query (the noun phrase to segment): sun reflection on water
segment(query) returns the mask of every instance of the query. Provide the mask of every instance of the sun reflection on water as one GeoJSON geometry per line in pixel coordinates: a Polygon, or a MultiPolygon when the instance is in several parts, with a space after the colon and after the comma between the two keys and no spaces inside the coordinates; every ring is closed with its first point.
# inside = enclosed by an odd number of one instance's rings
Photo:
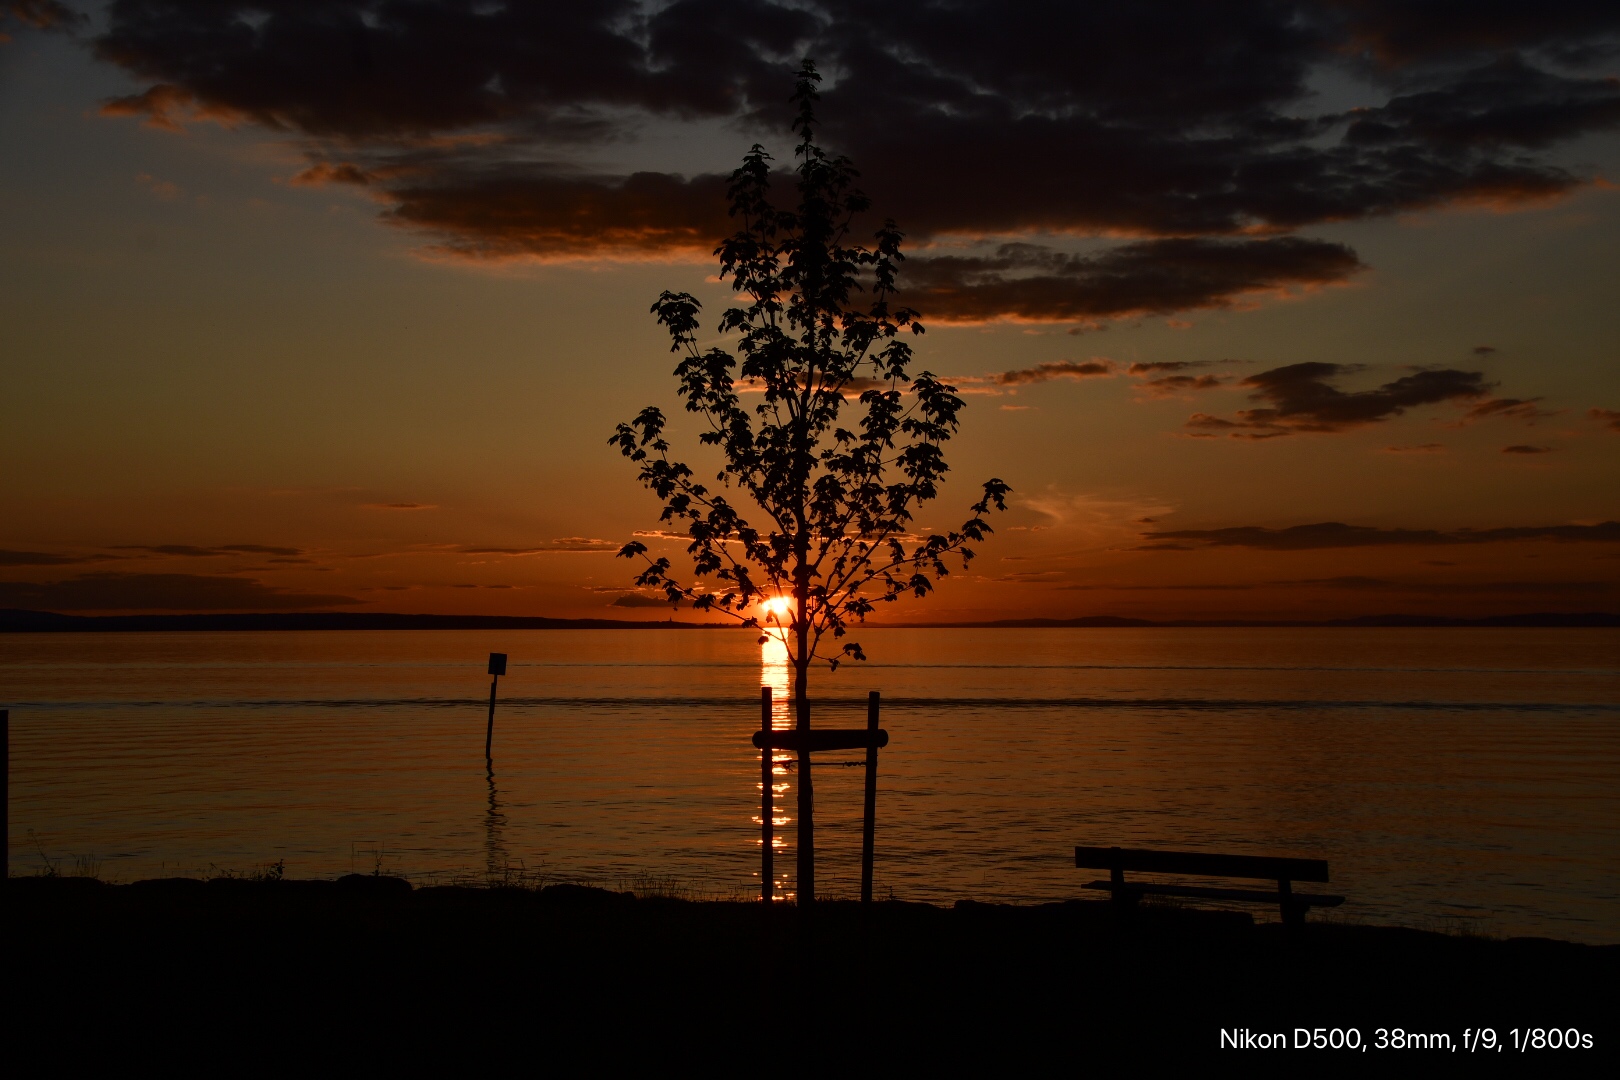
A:
{"type": "Polygon", "coordinates": [[[761,645],[761,686],[770,688],[772,695],[772,728],[783,729],[793,726],[790,721],[791,681],[791,665],[786,643],[772,632],[761,645]]]}
{"type": "MultiPolygon", "coordinates": [[[[772,705],[770,725],[772,729],[786,729],[793,726],[791,704],[792,682],[790,658],[784,639],[768,631],[768,636],[761,646],[761,686],[770,688],[772,705]]],[[[772,805],[772,826],[779,831],[793,820],[787,812],[789,792],[792,788],[791,774],[785,764],[790,758],[783,752],[778,752],[773,762],[772,805]]],[[[774,892],[779,899],[791,899],[794,895],[789,874],[778,869],[775,875],[774,892]]],[[[782,851],[787,846],[780,832],[773,832],[772,851],[782,851]]],[[[757,827],[761,820],[757,810],[751,819],[757,827]]],[[[760,790],[760,783],[756,781],[756,793],[760,790]]]]}

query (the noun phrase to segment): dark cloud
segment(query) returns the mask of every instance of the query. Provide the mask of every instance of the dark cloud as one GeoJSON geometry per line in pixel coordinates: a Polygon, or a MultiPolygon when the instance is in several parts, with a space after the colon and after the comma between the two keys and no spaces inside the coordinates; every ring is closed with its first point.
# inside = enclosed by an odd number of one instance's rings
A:
{"type": "Polygon", "coordinates": [[[1517,419],[1529,423],[1555,415],[1558,411],[1541,409],[1537,404],[1541,399],[1489,398],[1478,402],[1467,409],[1462,418],[1462,422],[1469,423],[1484,419],[1497,418],[1517,419]]]}
{"type": "Polygon", "coordinates": [[[291,181],[294,185],[317,187],[333,184],[347,184],[359,186],[368,186],[377,181],[377,175],[367,171],[355,164],[347,162],[318,162],[292,176],[291,181]]]}
{"type": "Polygon", "coordinates": [[[1504,447],[1502,452],[1506,454],[1523,455],[1537,455],[1552,452],[1553,447],[1524,444],[1517,444],[1504,447]]]}
{"type": "Polygon", "coordinates": [[[1515,203],[1544,200],[1574,190],[1583,180],[1561,168],[1528,162],[1517,156],[1438,152],[1430,147],[1318,147],[1303,140],[1322,134],[1322,124],[1281,122],[1217,138],[1188,131],[1142,129],[1108,124],[1094,117],[1014,116],[1010,106],[972,122],[944,111],[921,113],[895,132],[886,127],[858,134],[850,149],[865,168],[879,205],[904,208],[907,226],[927,235],[1119,231],[1162,235],[1233,234],[1252,227],[1282,232],[1333,221],[1387,215],[1461,202],[1515,203]]]}
{"type": "Polygon", "coordinates": [[[1216,361],[1162,361],[1160,362],[1138,362],[1130,364],[1127,370],[1131,376],[1156,376],[1215,365],[1216,361]]]}
{"type": "Polygon", "coordinates": [[[835,4],[834,53],[848,69],[827,101],[852,103],[828,114],[881,200],[903,199],[911,227],[929,231],[1003,232],[1113,228],[1156,233],[1231,233],[1256,224],[1277,228],[1408,210],[1459,200],[1511,201],[1556,194],[1579,182],[1575,176],[1508,150],[1423,141],[1423,132],[1408,125],[1390,144],[1369,145],[1338,137],[1355,117],[1313,116],[1305,100],[1312,72],[1354,52],[1359,33],[1336,4],[1146,3],[1118,5],[960,3],[949,5],[861,5],[835,4]],[[918,184],[918,176],[950,177],[948,183],[918,184]]]}
{"type": "Polygon", "coordinates": [[[1511,146],[1538,148],[1590,131],[1612,127],[1620,122],[1620,84],[1614,79],[1579,79],[1562,77],[1532,68],[1517,57],[1510,55],[1459,77],[1443,88],[1395,97],[1384,107],[1357,111],[1345,134],[1347,143],[1369,145],[1424,145],[1440,147],[1511,146]]]}
{"type": "Polygon", "coordinates": [[[1178,375],[1142,380],[1137,388],[1153,397],[1172,397],[1186,393],[1214,389],[1227,384],[1228,380],[1220,376],[1210,375],[1195,376],[1178,375]]]}
{"type": "Polygon", "coordinates": [[[86,16],[55,0],[10,0],[0,6],[0,43],[6,40],[5,29],[10,21],[38,31],[53,31],[72,32],[88,21],[86,16]]]}
{"type": "Polygon", "coordinates": [[[122,610],[187,611],[247,611],[296,610],[347,605],[360,602],[348,596],[298,593],[263,584],[253,579],[228,576],[99,572],[48,583],[0,582],[0,606],[55,611],[122,610]]]}
{"type": "Polygon", "coordinates": [[[441,238],[436,250],[459,257],[497,259],[523,256],[547,258],[707,255],[732,226],[726,213],[724,176],[708,175],[689,179],[647,171],[624,177],[584,176],[495,169],[434,182],[406,181],[388,192],[395,205],[385,213],[386,220],[432,232],[441,238]]]}
{"type": "Polygon", "coordinates": [[[632,69],[644,62],[644,49],[612,29],[613,20],[634,16],[636,6],[626,0],[584,0],[560,6],[512,4],[481,14],[471,4],[269,0],[235,3],[206,0],[117,0],[111,5],[109,29],[96,45],[99,56],[200,103],[270,127],[351,139],[430,134],[534,116],[543,118],[583,102],[632,105],[653,94],[655,81],[632,69]]]}
{"type": "Polygon", "coordinates": [[[1144,539],[1157,542],[1185,541],[1208,547],[1240,547],[1279,551],[1309,550],[1398,545],[1422,546],[1525,542],[1579,542],[1620,543],[1620,521],[1609,521],[1593,525],[1564,525],[1451,530],[1401,529],[1355,526],[1334,521],[1279,529],[1245,526],[1206,530],[1180,530],[1143,533],[1144,539]]]}
{"type": "Polygon", "coordinates": [[[1495,347],[1487,345],[1481,345],[1475,347],[1471,350],[1474,355],[1482,357],[1492,355],[1498,351],[1495,347]]]}
{"type": "Polygon", "coordinates": [[[916,305],[933,318],[1077,320],[1225,305],[1243,294],[1339,281],[1361,266],[1349,249],[1294,237],[1213,241],[1465,202],[1509,204],[1561,195],[1589,180],[1540,156],[1551,144],[1620,124],[1620,84],[1554,71],[1555,64],[1606,54],[1620,29],[1615,5],[1440,2],[1153,0],[1125,4],[798,0],[584,0],[566,5],[474,4],[456,0],[114,0],[96,52],[144,85],[106,110],[174,127],[204,117],[257,124],[302,139],[311,161],[294,182],[367,184],[392,222],[433,235],[439,253],[461,258],[654,257],[706,252],[727,229],[720,177],[647,172],[610,175],[581,167],[581,150],[691,120],[730,124],[740,143],[783,135],[787,84],[798,57],[814,55],[829,74],[822,108],[827,142],[859,163],[871,194],[917,238],[1076,234],[1150,237],[1089,258],[1055,251],[915,259],[916,305]],[[1349,67],[1382,99],[1346,115],[1325,114],[1312,96],[1317,74],[1349,67]]]}
{"type": "Polygon", "coordinates": [[[189,545],[171,544],[169,545],[116,545],[115,550],[128,550],[144,552],[150,554],[177,557],[214,557],[223,554],[219,549],[189,545]]]}
{"type": "Polygon", "coordinates": [[[670,607],[670,603],[667,599],[634,594],[626,594],[616,598],[609,606],[632,608],[670,607]]]}
{"type": "Polygon", "coordinates": [[[1401,454],[1423,454],[1442,453],[1446,451],[1446,447],[1439,443],[1426,443],[1417,445],[1395,446],[1384,447],[1385,452],[1401,454]]]}
{"type": "Polygon", "coordinates": [[[1330,9],[1342,21],[1346,36],[1387,65],[1413,65],[1436,59],[1496,55],[1514,48],[1532,49],[1564,57],[1613,54],[1619,18],[1608,0],[1552,0],[1528,4],[1513,0],[1341,0],[1330,9]]]}
{"type": "Polygon", "coordinates": [[[172,132],[182,131],[187,120],[210,119],[232,122],[239,118],[229,109],[199,104],[195,96],[179,87],[167,84],[159,84],[139,93],[108,100],[102,105],[101,114],[107,117],[140,117],[148,126],[172,132]]]}
{"type": "Polygon", "coordinates": [[[191,558],[204,557],[216,557],[240,554],[257,554],[281,556],[298,556],[304,554],[300,548],[250,544],[203,546],[171,544],[167,545],[115,545],[114,550],[139,551],[154,555],[191,558]]]}
{"type": "Polygon", "coordinates": [[[1137,389],[1151,398],[1167,398],[1205,390],[1215,389],[1228,383],[1228,377],[1208,374],[1198,375],[1182,374],[1188,370],[1211,366],[1215,361],[1173,361],[1161,362],[1132,363],[1127,370],[1130,375],[1138,377],[1137,389]]]}
{"type": "Polygon", "coordinates": [[[1610,431],[1620,433],[1620,410],[1614,410],[1599,408],[1591,408],[1588,413],[1590,418],[1599,422],[1610,431]]]}
{"type": "Polygon", "coordinates": [[[1199,413],[1187,420],[1187,427],[1207,433],[1221,430],[1239,438],[1271,438],[1301,432],[1338,432],[1381,422],[1403,414],[1408,408],[1451,401],[1474,401],[1485,397],[1490,387],[1481,373],[1449,369],[1422,370],[1366,391],[1344,391],[1332,385],[1330,380],[1355,369],[1339,364],[1308,362],[1278,367],[1243,379],[1240,385],[1254,388],[1249,400],[1266,403],[1263,407],[1238,411],[1235,420],[1199,413]]]}
{"type": "Polygon", "coordinates": [[[436,504],[424,504],[412,502],[396,502],[392,503],[370,503],[362,504],[361,509],[389,511],[414,511],[439,509],[436,504]]]}
{"type": "Polygon", "coordinates": [[[19,550],[0,550],[0,566],[51,566],[70,565],[101,561],[116,557],[102,556],[75,556],[19,550]]]}
{"type": "Polygon", "coordinates": [[[1009,243],[984,256],[917,256],[906,263],[907,297],[937,322],[975,322],[1004,317],[1032,321],[1069,321],[1225,307],[1244,295],[1341,282],[1364,267],[1353,251],[1344,245],[1294,237],[1253,240],[1174,238],[1125,244],[1096,256],[1072,255],[1034,244],[1009,243]]]}
{"type": "Polygon", "coordinates": [[[994,383],[1001,386],[1013,386],[1038,383],[1064,378],[1077,380],[1089,377],[1112,376],[1115,364],[1105,359],[1096,359],[1087,362],[1066,361],[1046,362],[1031,368],[1005,371],[993,376],[994,383]]]}
{"type": "Polygon", "coordinates": [[[1194,375],[1177,373],[1193,368],[1208,366],[1212,361],[1188,361],[1180,362],[1132,363],[1127,372],[1138,378],[1137,390],[1151,398],[1168,398],[1206,390],[1215,389],[1228,384],[1230,380],[1227,376],[1208,374],[1194,375]]]}
{"type": "Polygon", "coordinates": [[[622,547],[621,543],[608,540],[579,537],[557,538],[549,543],[526,547],[456,547],[454,552],[466,554],[487,554],[509,556],[525,556],[537,554],[561,552],[574,553],[607,552],[617,553],[622,547]]]}

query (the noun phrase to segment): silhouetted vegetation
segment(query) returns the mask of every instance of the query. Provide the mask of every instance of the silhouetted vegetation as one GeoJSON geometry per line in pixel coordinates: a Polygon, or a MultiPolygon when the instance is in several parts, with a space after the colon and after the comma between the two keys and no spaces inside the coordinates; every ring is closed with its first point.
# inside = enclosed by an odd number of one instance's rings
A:
{"type": "Polygon", "coordinates": [[[338,881],[169,880],[113,885],[71,877],[10,879],[4,945],[14,988],[10,1018],[20,1053],[115,1055],[120,1063],[201,1052],[215,1040],[291,1060],[360,1060],[371,1073],[381,1061],[406,1060],[419,1072],[427,1054],[450,1054],[461,1070],[493,1060],[579,1062],[594,1072],[613,1072],[629,1058],[714,1064],[713,1072],[768,1059],[774,1074],[860,1075],[867,1060],[908,1076],[939,1066],[1021,1075],[1044,1058],[1079,1064],[1127,1054],[1148,1073],[1167,1056],[1218,1054],[1218,1030],[1360,1025],[1369,1042],[1376,1026],[1433,1031],[1556,1025],[1609,1034],[1620,949],[1533,939],[1498,940],[1343,924],[1255,925],[1246,914],[1149,905],[1127,913],[1102,900],[1028,906],[824,903],[808,945],[791,908],[766,909],[754,902],[690,902],[669,882],[640,881],[635,894],[564,883],[538,888],[412,888],[401,879],[357,873],[338,881]],[[804,1008],[821,1018],[812,1038],[795,1037],[791,1020],[804,1008]]]}
{"type": "Polygon", "coordinates": [[[741,492],[764,516],[762,526],[725,493],[699,480],[691,466],[671,458],[662,411],[652,406],[618,429],[611,441],[640,466],[640,480],[664,501],[663,519],[689,536],[694,580],[675,578],[668,558],[653,559],[640,541],[625,545],[619,554],[648,560],[637,583],[662,590],[671,603],[732,614],[749,627],[761,625],[757,602],[786,595],[795,601],[787,622],[776,621],[801,669],[813,659],[863,658],[858,642],[825,654],[818,649],[824,634],[843,639],[850,623],[907,594],[924,597],[949,570],[947,557],[971,560],[975,543],[991,531],[985,513],[1004,506],[1005,483],[990,479],[963,526],[941,535],[910,534],[916,508],[935,498],[948,468],[942,450],[957,429],[962,400],[927,370],[911,374],[912,349],[902,335],[923,333],[916,311],[895,304],[902,235],[892,220],[884,221],[871,248],[849,242],[854,221],[869,205],[848,159],[828,156],[814,141],[817,72],[807,61],[797,86],[797,208],[781,209],[771,201],[771,156],[756,144],[730,179],[730,209],[741,228],[718,248],[721,279],[729,278],[743,302],[723,313],[716,330],[736,337],[738,357],[718,346],[699,346],[701,303],[691,294],[664,292],[652,309],[684,357],[675,370],[685,408],[707,422],[699,440],[723,452],[720,487],[741,492]],[[760,393],[760,404],[746,408],[742,394],[760,393]]]}
{"type": "MultiPolygon", "coordinates": [[[[958,530],[923,536],[911,532],[917,507],[936,498],[947,469],[943,448],[956,431],[963,400],[929,371],[912,372],[913,353],[905,337],[923,332],[916,312],[896,302],[902,235],[892,219],[881,223],[870,248],[851,242],[855,222],[870,206],[849,160],[829,155],[815,142],[817,70],[806,60],[796,85],[796,207],[786,210],[772,201],[772,158],[756,143],[731,178],[728,195],[738,230],[718,247],[721,280],[730,279],[740,302],[723,313],[715,330],[735,340],[736,353],[700,343],[700,300],[688,293],[664,292],[651,309],[683,357],[675,371],[686,410],[702,418],[701,443],[718,449],[724,460],[713,487],[671,454],[663,411],[651,406],[617,429],[611,442],[640,467],[640,481],[663,500],[662,521],[688,537],[693,576],[677,576],[668,557],[653,558],[640,540],[626,544],[619,554],[647,561],[637,584],[662,591],[672,604],[687,603],[780,636],[792,661],[798,725],[808,727],[808,673],[813,660],[865,659],[860,643],[840,640],[880,604],[929,593],[957,558],[964,567],[990,529],[987,512],[1003,508],[1008,485],[992,478],[958,530]],[[760,614],[760,602],[792,598],[787,610],[760,614]],[[744,396],[758,393],[758,405],[745,405],[744,396]],[[822,650],[828,634],[837,646],[822,650]]],[[[800,897],[814,898],[808,772],[800,760],[800,897]]]]}

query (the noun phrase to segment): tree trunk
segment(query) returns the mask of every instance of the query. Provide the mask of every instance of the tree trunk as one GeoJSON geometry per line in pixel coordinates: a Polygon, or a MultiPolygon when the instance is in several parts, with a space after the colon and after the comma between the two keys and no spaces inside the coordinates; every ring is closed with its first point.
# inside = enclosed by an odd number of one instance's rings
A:
{"type": "MultiPolygon", "coordinates": [[[[798,777],[797,790],[797,900],[801,906],[813,905],[815,898],[814,820],[813,787],[810,752],[801,745],[797,762],[798,777]]],[[[802,573],[796,585],[796,638],[797,654],[793,659],[795,671],[794,686],[797,731],[806,732],[810,730],[810,711],[807,689],[809,665],[809,626],[807,584],[802,573]]]]}

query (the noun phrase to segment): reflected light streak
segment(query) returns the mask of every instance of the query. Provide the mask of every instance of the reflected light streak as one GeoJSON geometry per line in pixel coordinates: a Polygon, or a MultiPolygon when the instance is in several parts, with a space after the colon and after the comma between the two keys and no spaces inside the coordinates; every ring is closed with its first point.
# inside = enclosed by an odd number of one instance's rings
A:
{"type": "MultiPolygon", "coordinates": [[[[772,729],[787,729],[793,726],[790,704],[792,688],[792,670],[788,648],[780,632],[766,629],[766,639],[761,646],[761,685],[771,689],[772,711],[770,724],[772,729]]],[[[789,772],[783,763],[786,758],[773,762],[772,774],[775,779],[772,785],[772,851],[783,850],[787,846],[784,837],[773,832],[791,824],[793,818],[784,812],[788,804],[787,794],[792,786],[789,772]]],[[[777,873],[773,891],[778,900],[795,898],[788,873],[777,873]]],[[[790,605],[785,597],[760,605],[770,613],[778,614],[790,605]]],[[[761,814],[755,813],[751,818],[756,828],[761,822],[761,814]]],[[[761,790],[761,784],[755,782],[756,791],[761,790]]]]}
{"type": "Polygon", "coordinates": [[[772,693],[772,729],[790,729],[791,673],[792,669],[786,642],[774,633],[767,631],[765,641],[761,646],[761,685],[770,688],[772,693]]]}
{"type": "Polygon", "coordinates": [[[505,876],[510,866],[504,835],[508,817],[499,801],[492,761],[487,768],[488,807],[485,820],[486,875],[491,882],[505,876]]]}

